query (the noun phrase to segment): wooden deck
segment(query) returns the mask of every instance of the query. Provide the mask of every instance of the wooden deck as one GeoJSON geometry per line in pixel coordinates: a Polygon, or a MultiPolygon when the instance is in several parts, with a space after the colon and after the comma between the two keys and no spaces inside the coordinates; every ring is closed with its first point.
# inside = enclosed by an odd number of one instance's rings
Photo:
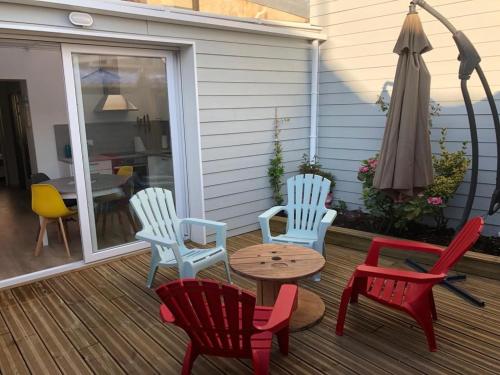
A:
{"type": "MultiPolygon", "coordinates": [[[[186,344],[186,336],[181,330],[161,323],[158,316],[159,303],[154,292],[144,287],[149,255],[141,254],[17,288],[0,292],[0,369],[3,374],[120,374],[179,373],[186,344]]],[[[328,261],[320,283],[307,281],[302,284],[318,293],[326,301],[327,312],[322,322],[309,330],[292,334],[290,355],[283,358],[275,348],[272,355],[271,374],[380,374],[384,373],[401,374],[419,373],[432,374],[500,374],[500,282],[471,276],[465,286],[487,302],[486,308],[482,309],[471,306],[441,287],[436,287],[435,292],[440,320],[435,325],[439,349],[437,353],[428,353],[423,333],[408,317],[361,298],[358,305],[350,308],[347,318],[345,335],[337,338],[333,332],[341,292],[355,265],[364,258],[361,252],[331,246],[327,248],[328,261]]],[[[251,363],[246,360],[200,357],[195,363],[193,374],[251,374],[251,363]]],[[[260,242],[260,234],[256,232],[228,239],[229,251],[260,242]]],[[[164,269],[156,277],[156,286],[177,276],[172,270],[164,269]]],[[[221,266],[201,273],[200,277],[221,278],[223,274],[221,266]]],[[[247,289],[255,288],[252,282],[234,275],[237,284],[247,289]]],[[[392,261],[385,259],[383,265],[392,265],[392,261]]]]}

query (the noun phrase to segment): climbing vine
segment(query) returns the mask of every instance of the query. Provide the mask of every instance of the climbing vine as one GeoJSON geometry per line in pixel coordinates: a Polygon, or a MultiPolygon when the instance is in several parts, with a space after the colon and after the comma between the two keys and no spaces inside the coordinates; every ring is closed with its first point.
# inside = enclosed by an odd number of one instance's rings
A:
{"type": "Polygon", "coordinates": [[[282,118],[278,117],[278,108],[275,108],[274,125],[274,144],[273,157],[270,161],[270,165],[268,169],[268,175],[273,195],[274,202],[278,205],[282,205],[284,201],[283,194],[281,190],[283,181],[282,181],[284,173],[283,152],[281,142],[279,137],[281,129],[280,128],[284,123],[289,122],[289,118],[283,117],[282,118]]]}

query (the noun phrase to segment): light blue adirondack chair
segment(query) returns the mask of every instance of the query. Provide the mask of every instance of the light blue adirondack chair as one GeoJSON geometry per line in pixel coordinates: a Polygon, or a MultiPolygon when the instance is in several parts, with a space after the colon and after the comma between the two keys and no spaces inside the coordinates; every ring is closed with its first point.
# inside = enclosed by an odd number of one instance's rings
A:
{"type": "Polygon", "coordinates": [[[147,279],[147,287],[151,288],[155,274],[159,266],[178,266],[179,278],[194,278],[198,271],[220,262],[224,262],[228,282],[231,283],[231,279],[226,248],[226,224],[209,220],[189,218],[179,219],[176,214],[172,194],[169,190],[158,188],[147,188],[134,195],[130,200],[131,205],[142,223],[142,230],[136,234],[136,239],[145,240],[151,244],[151,262],[150,269],[147,279]],[[181,229],[181,224],[192,224],[216,228],[216,247],[208,249],[189,249],[185,246],[181,229]]]}
{"type": "MultiPolygon", "coordinates": [[[[286,206],[276,206],[271,208],[259,216],[259,221],[261,228],[264,243],[288,243],[311,248],[323,255],[324,243],[324,238],[327,230],[334,220],[337,214],[335,210],[325,208],[325,200],[330,190],[331,181],[318,175],[306,174],[292,177],[287,180],[287,186],[288,202],[286,206]],[[286,229],[286,233],[275,236],[271,235],[269,223],[270,219],[281,211],[285,211],[288,216],[286,229]]],[[[314,279],[319,280],[319,275],[315,275],[314,279]]]]}

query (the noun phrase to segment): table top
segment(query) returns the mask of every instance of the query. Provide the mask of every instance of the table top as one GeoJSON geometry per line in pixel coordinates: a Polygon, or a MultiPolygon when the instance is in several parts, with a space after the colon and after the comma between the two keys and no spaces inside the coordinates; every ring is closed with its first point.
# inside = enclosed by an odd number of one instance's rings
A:
{"type": "Polygon", "coordinates": [[[313,249],[293,245],[283,244],[262,244],[248,247],[242,249],[233,254],[230,259],[230,265],[233,270],[240,275],[259,280],[290,280],[303,278],[314,274],[320,271],[325,265],[325,258],[313,249]]]}
{"type": "MultiPolygon", "coordinates": [[[[108,190],[120,187],[121,185],[125,184],[130,177],[128,176],[122,176],[114,174],[102,174],[99,173],[91,175],[91,180],[92,188],[93,192],[98,191],[108,190]]],[[[65,177],[61,178],[48,180],[43,182],[43,184],[49,184],[53,186],[62,194],[71,194],[76,193],[76,185],[74,177],[65,177]]]]}

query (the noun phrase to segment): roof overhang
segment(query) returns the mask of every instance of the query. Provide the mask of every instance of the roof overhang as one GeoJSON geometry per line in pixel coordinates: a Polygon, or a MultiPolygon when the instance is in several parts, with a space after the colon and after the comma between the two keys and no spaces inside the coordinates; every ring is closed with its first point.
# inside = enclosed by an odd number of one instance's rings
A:
{"type": "Polygon", "coordinates": [[[97,14],[151,21],[186,25],[259,34],[269,34],[278,36],[323,41],[327,39],[327,35],[323,33],[322,28],[308,24],[233,17],[221,16],[214,14],[160,6],[115,0],[5,0],[2,2],[49,8],[62,9],[70,11],[86,12],[92,14],[97,14]]]}

